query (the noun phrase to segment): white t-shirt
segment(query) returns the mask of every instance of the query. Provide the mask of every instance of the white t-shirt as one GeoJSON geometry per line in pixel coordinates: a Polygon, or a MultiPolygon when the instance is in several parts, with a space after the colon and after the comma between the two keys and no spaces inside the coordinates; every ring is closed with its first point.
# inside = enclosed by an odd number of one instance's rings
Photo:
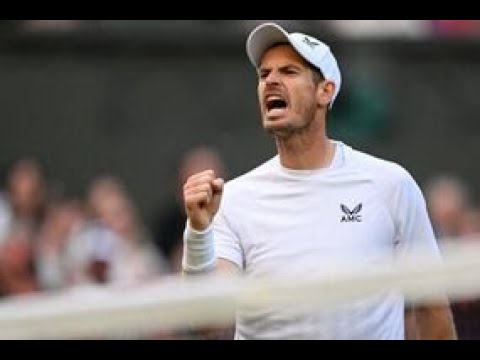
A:
{"type": "MultiPolygon", "coordinates": [[[[217,256],[237,264],[246,276],[257,277],[272,275],[290,274],[326,263],[333,259],[346,258],[367,266],[396,259],[399,254],[411,254],[419,249],[429,249],[434,256],[440,256],[421,191],[409,173],[400,166],[357,151],[336,141],[336,154],[330,167],[311,171],[299,171],[282,168],[278,155],[250,172],[231,181],[226,184],[220,208],[214,220],[214,234],[217,256]]],[[[332,310],[312,308],[271,306],[267,309],[238,309],[235,339],[404,339],[404,302],[401,295],[387,291],[332,310]]]]}

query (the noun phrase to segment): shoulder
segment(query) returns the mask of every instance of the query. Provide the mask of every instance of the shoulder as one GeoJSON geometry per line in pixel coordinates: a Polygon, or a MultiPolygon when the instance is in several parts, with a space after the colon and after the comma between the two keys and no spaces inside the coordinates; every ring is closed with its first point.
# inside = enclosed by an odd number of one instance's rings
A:
{"type": "Polygon", "coordinates": [[[384,201],[392,216],[396,219],[399,211],[416,208],[420,203],[423,208],[425,204],[422,192],[420,188],[415,180],[408,170],[398,163],[386,160],[358,151],[352,149],[350,154],[351,158],[351,166],[363,174],[367,176],[369,181],[373,184],[375,190],[384,201]]]}
{"type": "Polygon", "coordinates": [[[278,168],[276,165],[276,156],[250,171],[230,180],[225,183],[220,208],[220,213],[224,216],[228,216],[230,220],[235,219],[240,217],[244,210],[250,209],[258,195],[264,188],[268,188],[267,182],[271,181],[278,168]]]}
{"type": "Polygon", "coordinates": [[[348,152],[350,166],[354,169],[366,175],[374,182],[380,185],[391,188],[395,188],[399,186],[410,185],[416,185],[416,182],[408,170],[398,163],[384,159],[350,148],[346,151],[348,152]]]}

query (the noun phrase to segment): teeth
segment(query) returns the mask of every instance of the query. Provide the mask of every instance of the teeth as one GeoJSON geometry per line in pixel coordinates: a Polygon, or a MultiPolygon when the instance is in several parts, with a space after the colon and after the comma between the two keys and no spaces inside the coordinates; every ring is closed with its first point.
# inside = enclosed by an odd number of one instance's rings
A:
{"type": "Polygon", "coordinates": [[[275,95],[269,95],[271,96],[267,96],[266,101],[274,101],[278,100],[283,101],[283,98],[281,96],[275,95]]]}

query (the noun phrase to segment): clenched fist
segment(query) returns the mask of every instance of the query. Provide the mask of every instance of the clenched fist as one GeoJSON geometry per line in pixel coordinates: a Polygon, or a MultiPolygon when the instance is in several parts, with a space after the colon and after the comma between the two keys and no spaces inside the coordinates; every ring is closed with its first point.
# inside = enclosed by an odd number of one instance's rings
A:
{"type": "Polygon", "coordinates": [[[191,176],[187,180],[183,188],[184,200],[186,213],[189,219],[191,227],[198,231],[203,231],[209,226],[218,210],[220,203],[224,184],[224,180],[220,178],[216,178],[215,174],[213,170],[207,170],[191,176]]]}

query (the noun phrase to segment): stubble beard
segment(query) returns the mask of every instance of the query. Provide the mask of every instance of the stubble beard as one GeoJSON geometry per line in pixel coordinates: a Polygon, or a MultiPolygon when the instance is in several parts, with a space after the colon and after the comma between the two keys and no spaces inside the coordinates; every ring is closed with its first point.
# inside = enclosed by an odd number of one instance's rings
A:
{"type": "Polygon", "coordinates": [[[271,136],[278,141],[286,141],[297,136],[300,136],[308,132],[311,128],[314,122],[315,117],[313,109],[312,111],[306,111],[303,117],[303,121],[297,124],[293,121],[281,127],[275,128],[266,128],[267,133],[271,136]]]}

